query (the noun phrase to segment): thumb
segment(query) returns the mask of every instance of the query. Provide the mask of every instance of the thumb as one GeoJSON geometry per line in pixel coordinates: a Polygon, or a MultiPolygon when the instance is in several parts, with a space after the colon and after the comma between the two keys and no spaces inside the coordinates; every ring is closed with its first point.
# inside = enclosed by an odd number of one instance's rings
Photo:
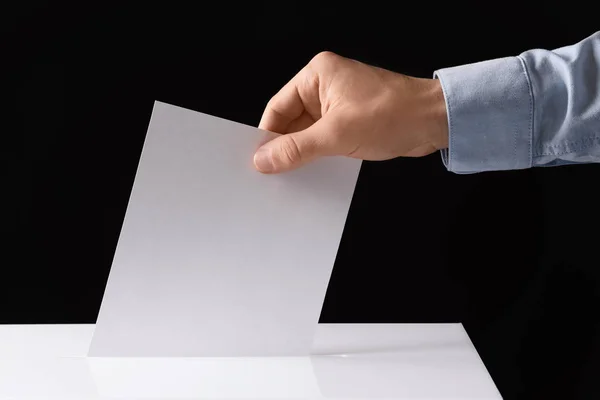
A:
{"type": "Polygon", "coordinates": [[[262,145],[257,151],[254,156],[254,162],[256,169],[263,173],[269,173],[267,174],[286,172],[300,167],[320,157],[330,153],[330,147],[326,141],[327,133],[323,131],[323,124],[321,119],[305,130],[282,135],[262,145]]]}

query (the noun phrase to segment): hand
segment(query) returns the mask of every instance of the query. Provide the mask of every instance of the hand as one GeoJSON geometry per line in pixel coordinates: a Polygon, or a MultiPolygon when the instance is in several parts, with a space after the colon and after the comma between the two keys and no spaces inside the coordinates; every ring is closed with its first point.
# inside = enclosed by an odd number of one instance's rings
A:
{"type": "Polygon", "coordinates": [[[339,155],[368,160],[385,160],[401,156],[412,157],[423,156],[447,147],[448,131],[446,107],[440,83],[435,79],[415,78],[378,68],[328,52],[322,52],[315,57],[268,102],[258,128],[282,135],[261,146],[253,158],[257,169],[264,173],[279,173],[297,168],[320,157],[339,155]]]}

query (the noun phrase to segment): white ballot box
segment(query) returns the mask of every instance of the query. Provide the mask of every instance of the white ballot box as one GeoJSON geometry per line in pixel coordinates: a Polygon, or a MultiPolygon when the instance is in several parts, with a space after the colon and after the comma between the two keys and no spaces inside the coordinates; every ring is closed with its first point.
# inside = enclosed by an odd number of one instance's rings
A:
{"type": "Polygon", "coordinates": [[[79,400],[134,399],[360,399],[450,399],[489,400],[501,397],[461,324],[319,324],[310,356],[268,357],[88,357],[87,353],[95,325],[0,325],[0,399],[22,400],[43,399],[79,400]]]}

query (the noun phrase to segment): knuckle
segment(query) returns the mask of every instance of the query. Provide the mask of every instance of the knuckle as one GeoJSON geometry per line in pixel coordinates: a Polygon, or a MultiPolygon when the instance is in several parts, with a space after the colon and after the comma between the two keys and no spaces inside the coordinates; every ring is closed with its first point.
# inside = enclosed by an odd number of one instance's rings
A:
{"type": "Polygon", "coordinates": [[[297,163],[301,161],[301,154],[299,146],[291,135],[285,136],[285,140],[281,140],[280,148],[281,160],[284,164],[288,165],[297,163]]]}
{"type": "Polygon", "coordinates": [[[268,101],[265,108],[273,108],[277,101],[277,96],[272,96],[268,101]]]}
{"type": "Polygon", "coordinates": [[[268,110],[273,112],[277,114],[280,114],[279,107],[278,109],[279,103],[277,96],[273,96],[267,103],[265,107],[265,110],[268,110]]]}
{"type": "Polygon", "coordinates": [[[265,107],[265,112],[269,112],[277,116],[277,118],[289,121],[290,119],[286,114],[286,106],[285,101],[276,95],[271,98],[267,103],[265,107]]]}
{"type": "Polygon", "coordinates": [[[311,64],[318,65],[326,65],[331,64],[335,62],[339,59],[339,57],[336,53],[329,51],[322,51],[315,55],[311,61],[311,64]]]}

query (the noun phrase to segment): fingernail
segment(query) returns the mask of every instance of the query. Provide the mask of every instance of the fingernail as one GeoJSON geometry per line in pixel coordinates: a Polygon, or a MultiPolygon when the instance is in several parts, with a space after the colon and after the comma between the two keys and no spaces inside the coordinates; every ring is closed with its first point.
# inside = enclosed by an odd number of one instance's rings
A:
{"type": "Polygon", "coordinates": [[[273,172],[274,168],[272,160],[271,151],[266,148],[259,148],[257,152],[255,153],[254,158],[254,163],[256,167],[260,172],[266,173],[273,172]]]}

